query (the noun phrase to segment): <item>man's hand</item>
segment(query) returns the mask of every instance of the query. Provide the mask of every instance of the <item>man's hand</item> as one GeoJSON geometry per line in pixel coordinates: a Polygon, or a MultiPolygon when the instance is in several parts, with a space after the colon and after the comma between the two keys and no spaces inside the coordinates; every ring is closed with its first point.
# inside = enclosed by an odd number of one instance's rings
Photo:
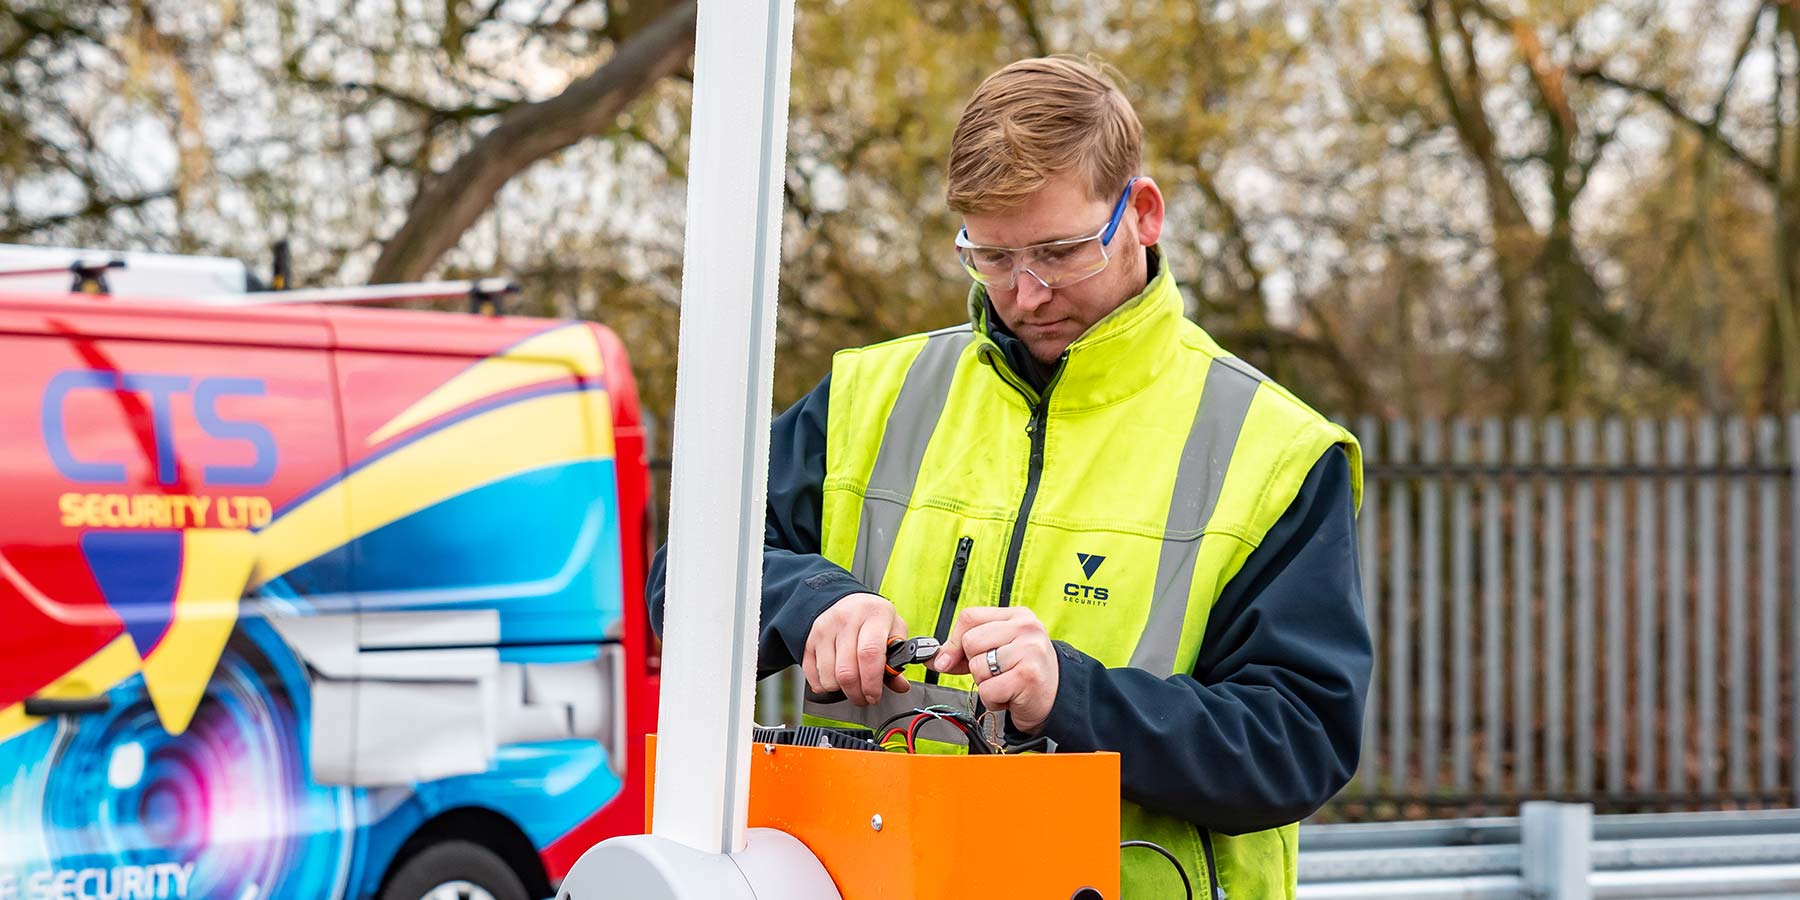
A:
{"type": "Polygon", "coordinates": [[[803,672],[809,686],[816,694],[840,691],[856,706],[869,706],[881,699],[884,679],[888,688],[903,694],[909,690],[905,677],[886,675],[886,647],[889,639],[907,637],[906,625],[889,601],[875,594],[857,593],[840,598],[816,619],[809,634],[804,652],[803,672]]]}
{"type": "Polygon", "coordinates": [[[1047,719],[1056,698],[1061,666],[1044,626],[1031,610],[1020,607],[975,607],[962,612],[943,647],[931,663],[932,668],[947,674],[973,674],[982,703],[989,709],[1009,711],[1014,727],[1035,734],[1047,719]],[[987,654],[994,650],[1000,674],[993,674],[987,654]]]}

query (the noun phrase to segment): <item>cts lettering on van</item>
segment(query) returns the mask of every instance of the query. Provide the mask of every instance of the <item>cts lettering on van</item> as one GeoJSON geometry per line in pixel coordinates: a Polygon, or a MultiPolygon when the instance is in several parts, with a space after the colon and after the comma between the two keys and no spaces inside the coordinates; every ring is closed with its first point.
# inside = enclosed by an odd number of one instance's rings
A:
{"type": "Polygon", "coordinates": [[[0,900],[376,897],[393,867],[438,836],[470,836],[517,862],[527,886],[545,891],[592,841],[642,824],[641,744],[655,707],[641,599],[646,481],[634,383],[616,337],[593,325],[365,309],[220,310],[89,298],[0,296],[0,423],[0,639],[0,900]]]}

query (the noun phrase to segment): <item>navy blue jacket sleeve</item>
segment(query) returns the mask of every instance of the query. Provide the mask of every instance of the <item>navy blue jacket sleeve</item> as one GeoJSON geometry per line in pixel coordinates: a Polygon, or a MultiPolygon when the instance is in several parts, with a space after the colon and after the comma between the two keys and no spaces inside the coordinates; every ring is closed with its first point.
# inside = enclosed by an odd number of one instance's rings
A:
{"type": "Polygon", "coordinates": [[[1332,448],[1313,467],[1296,498],[1227,585],[1211,613],[1194,673],[1165,678],[1131,668],[1110,669],[1065,643],[1057,642],[1060,670],[1059,694],[1041,731],[1068,751],[1120,751],[1123,797],[1225,834],[1239,834],[1297,822],[1314,812],[1347,783],[1358,763],[1362,718],[1373,655],[1363,612],[1349,463],[1342,449],[1332,448]]]}
{"type": "MultiPolygon", "coordinates": [[[[835,601],[854,592],[871,592],[845,570],[819,555],[822,529],[822,488],[825,470],[826,435],[830,374],[812,391],[774,420],[771,433],[758,664],[758,678],[800,662],[814,620],[835,601]]],[[[658,549],[647,577],[646,591],[652,625],[659,637],[662,632],[668,546],[658,549]]]]}

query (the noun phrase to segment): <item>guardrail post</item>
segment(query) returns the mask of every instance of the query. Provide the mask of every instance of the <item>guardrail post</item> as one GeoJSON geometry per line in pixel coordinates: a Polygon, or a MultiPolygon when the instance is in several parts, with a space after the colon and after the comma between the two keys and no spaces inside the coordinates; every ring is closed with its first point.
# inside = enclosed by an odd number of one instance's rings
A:
{"type": "Polygon", "coordinates": [[[1551,802],[1527,802],[1521,806],[1521,873],[1526,897],[1542,900],[1589,900],[1591,895],[1588,883],[1592,835],[1592,806],[1588,804],[1571,804],[1551,802]]]}

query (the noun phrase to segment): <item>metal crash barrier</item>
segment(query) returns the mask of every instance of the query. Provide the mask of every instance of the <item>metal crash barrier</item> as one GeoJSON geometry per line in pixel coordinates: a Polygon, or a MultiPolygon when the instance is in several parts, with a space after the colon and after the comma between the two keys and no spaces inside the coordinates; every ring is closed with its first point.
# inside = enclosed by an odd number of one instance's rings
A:
{"type": "Polygon", "coordinates": [[[1800,809],[1594,816],[1587,804],[1524,803],[1521,817],[1302,826],[1298,897],[1308,900],[1346,900],[1350,898],[1605,898],[1800,897],[1800,809]]]}

